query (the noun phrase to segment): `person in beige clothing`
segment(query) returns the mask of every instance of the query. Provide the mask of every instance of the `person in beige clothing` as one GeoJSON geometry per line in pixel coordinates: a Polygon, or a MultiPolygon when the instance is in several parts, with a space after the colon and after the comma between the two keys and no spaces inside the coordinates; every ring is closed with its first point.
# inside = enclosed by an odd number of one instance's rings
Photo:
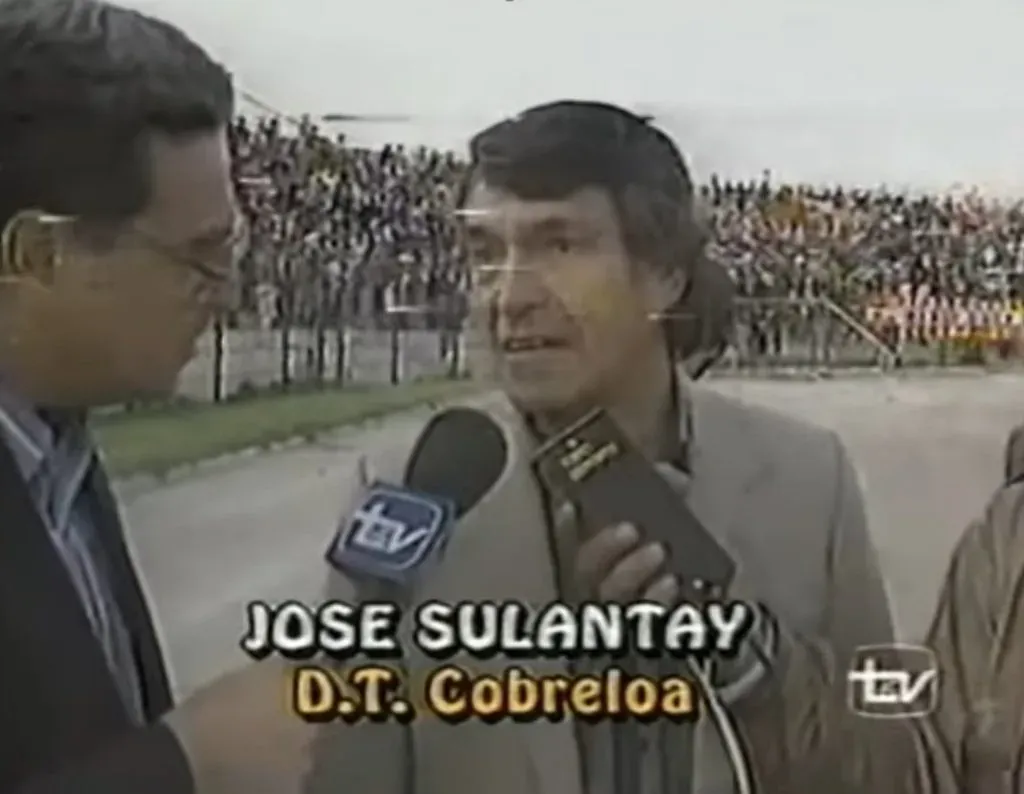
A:
{"type": "MultiPolygon", "coordinates": [[[[667,550],[643,541],[643,527],[581,527],[571,502],[534,475],[529,462],[541,439],[594,405],[604,407],[667,478],[739,564],[733,594],[760,604],[754,638],[736,659],[717,665],[714,682],[720,698],[730,708],[749,754],[758,792],[788,792],[797,772],[777,759],[797,756],[781,750],[779,720],[803,718],[789,703],[804,692],[791,690],[787,659],[794,650],[824,648],[834,659],[847,660],[860,645],[892,642],[890,609],[867,531],[858,477],[834,433],[694,385],[679,362],[681,350],[692,349],[690,311],[716,265],[704,253],[706,236],[694,217],[691,177],[672,141],[652,124],[620,108],[599,103],[567,101],[536,107],[481,132],[471,143],[471,167],[461,199],[474,292],[472,322],[482,342],[473,372],[500,387],[473,403],[501,424],[509,441],[510,463],[494,489],[455,528],[442,559],[411,595],[412,605],[429,600],[519,600],[538,606],[557,599],[675,600],[679,584],[665,570],[667,550]]],[[[608,728],[582,730],[571,722],[448,726],[440,719],[421,718],[408,731],[389,725],[325,729],[307,791],[332,792],[340,788],[380,794],[597,794],[611,789],[608,728]]],[[[692,764],[672,735],[647,735],[643,791],[678,790],[691,778],[698,794],[730,794],[737,785],[715,726],[701,719],[692,764]],[[668,771],[656,762],[660,753],[674,761],[668,771]]],[[[419,425],[367,453],[352,498],[373,478],[400,483],[419,425]]],[[[517,660],[456,658],[479,672],[499,673],[517,660]]],[[[406,637],[406,655],[413,677],[433,664],[406,637]]],[[[326,588],[330,597],[354,598],[356,587],[335,574],[326,588]]],[[[529,661],[537,674],[567,672],[564,660],[529,661]]]]}
{"type": "Polygon", "coordinates": [[[790,697],[788,707],[806,704],[802,719],[779,718],[780,745],[802,760],[797,768],[805,790],[826,785],[831,794],[1018,794],[1024,790],[1024,601],[1024,471],[1020,447],[1024,434],[1019,426],[1011,432],[1005,449],[1006,481],[993,495],[981,516],[967,528],[952,554],[925,645],[934,652],[939,674],[939,695],[936,710],[925,718],[894,721],[867,720],[853,715],[837,693],[846,668],[805,646],[798,646],[787,668],[788,682],[778,691],[805,692],[805,698],[790,697]]]}
{"type": "Polygon", "coordinates": [[[1018,425],[1013,428],[1008,436],[1004,451],[1004,482],[1009,483],[1020,478],[1024,477],[1024,425],[1018,425]]]}

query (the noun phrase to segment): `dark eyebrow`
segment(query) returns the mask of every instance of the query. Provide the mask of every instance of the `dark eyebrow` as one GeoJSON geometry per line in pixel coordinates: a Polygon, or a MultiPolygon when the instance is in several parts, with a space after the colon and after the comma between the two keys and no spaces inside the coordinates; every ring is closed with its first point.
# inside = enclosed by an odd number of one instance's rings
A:
{"type": "MultiPolygon", "coordinates": [[[[552,235],[563,234],[580,227],[589,228],[589,224],[577,219],[559,216],[553,216],[526,223],[523,228],[528,235],[552,235]]],[[[485,234],[493,234],[494,230],[484,219],[470,215],[465,222],[466,233],[471,236],[479,236],[485,234]]]]}
{"type": "Polygon", "coordinates": [[[193,236],[187,241],[187,245],[191,248],[202,248],[215,246],[223,243],[233,235],[235,227],[230,221],[223,224],[210,227],[200,232],[193,236]]]}
{"type": "Polygon", "coordinates": [[[580,224],[571,219],[560,217],[550,217],[539,220],[536,222],[528,224],[527,228],[531,234],[548,235],[563,234],[580,224]]]}
{"type": "Polygon", "coordinates": [[[479,222],[467,222],[464,227],[465,234],[469,236],[476,237],[487,235],[492,235],[495,233],[493,229],[485,223],[479,222]]]}

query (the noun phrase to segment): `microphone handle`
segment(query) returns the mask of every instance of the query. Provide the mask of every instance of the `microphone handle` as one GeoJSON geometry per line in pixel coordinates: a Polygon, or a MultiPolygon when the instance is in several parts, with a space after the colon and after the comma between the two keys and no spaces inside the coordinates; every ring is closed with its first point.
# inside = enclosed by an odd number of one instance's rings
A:
{"type": "MultiPolygon", "coordinates": [[[[378,580],[366,582],[359,590],[358,601],[392,601],[398,605],[403,614],[407,611],[410,599],[409,594],[402,586],[392,582],[378,580]]],[[[416,778],[417,772],[414,738],[411,724],[401,724],[394,727],[401,731],[402,743],[402,750],[400,762],[403,766],[403,782],[401,794],[416,794],[418,786],[416,778]]],[[[397,661],[396,666],[405,679],[409,681],[409,669],[404,655],[397,661]]]]}

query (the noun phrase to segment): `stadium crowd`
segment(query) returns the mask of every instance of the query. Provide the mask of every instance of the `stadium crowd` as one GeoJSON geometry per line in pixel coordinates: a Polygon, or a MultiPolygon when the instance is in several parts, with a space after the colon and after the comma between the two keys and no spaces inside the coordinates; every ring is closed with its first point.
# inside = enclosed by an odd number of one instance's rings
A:
{"type": "MultiPolygon", "coordinates": [[[[1024,205],[987,199],[975,194],[921,195],[893,190],[779,185],[768,172],[747,183],[713,178],[700,189],[708,217],[712,253],[729,268],[740,296],[761,307],[746,315],[753,326],[780,328],[805,298],[827,298],[895,344],[910,339],[925,343],[957,334],[1000,333],[1022,321],[1017,301],[1024,296],[1024,205]]],[[[381,325],[388,321],[388,305],[431,306],[427,313],[399,315],[404,323],[451,327],[458,324],[464,310],[465,282],[451,201],[464,165],[454,153],[397,145],[371,150],[348,146],[342,136],[332,139],[307,118],[291,129],[274,117],[238,118],[231,133],[239,195],[251,222],[254,243],[243,268],[243,316],[263,323],[381,325]]]]}
{"type": "Polygon", "coordinates": [[[457,305],[463,291],[451,197],[462,165],[452,152],[389,146],[374,151],[346,146],[341,139],[328,140],[307,118],[289,132],[276,117],[238,118],[231,131],[236,183],[242,206],[250,222],[252,243],[242,268],[242,315],[257,316],[264,322],[310,326],[320,322],[382,323],[389,305],[432,306],[435,310],[418,321],[437,324],[462,311],[457,305]]]}

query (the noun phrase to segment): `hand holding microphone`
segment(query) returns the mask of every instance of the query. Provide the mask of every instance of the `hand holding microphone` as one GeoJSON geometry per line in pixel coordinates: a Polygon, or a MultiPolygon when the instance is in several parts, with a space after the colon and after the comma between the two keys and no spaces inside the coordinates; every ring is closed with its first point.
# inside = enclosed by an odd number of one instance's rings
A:
{"type": "Polygon", "coordinates": [[[546,443],[536,452],[533,463],[542,481],[549,483],[576,504],[584,527],[599,528],[580,548],[576,569],[585,591],[610,599],[642,597],[650,591],[655,596],[698,602],[723,593],[732,582],[736,563],[691,512],[685,501],[631,442],[604,411],[594,411],[546,443]]]}
{"type": "MultiPolygon", "coordinates": [[[[672,606],[685,601],[699,603],[726,597],[733,583],[736,564],[690,509],[674,482],[678,473],[658,470],[665,464],[652,464],[635,448],[605,412],[595,410],[548,442],[535,455],[535,465],[541,478],[561,490],[577,505],[583,525],[603,527],[581,544],[575,562],[576,581],[585,595],[608,601],[652,600],[672,606]]],[[[754,626],[739,655],[718,661],[715,678],[725,702],[731,702],[752,687],[770,664],[775,638],[774,619],[758,606],[754,626]]]]}
{"type": "Polygon", "coordinates": [[[679,601],[681,590],[677,578],[665,569],[669,554],[661,544],[644,540],[638,528],[634,524],[626,522],[606,527],[587,539],[580,547],[577,553],[575,571],[578,587],[586,598],[595,598],[602,601],[621,602],[644,600],[673,605],[679,601]]]}
{"type": "MultiPolygon", "coordinates": [[[[725,596],[733,580],[736,566],[733,560],[695,516],[683,498],[650,461],[646,459],[605,412],[595,410],[543,445],[535,456],[534,464],[539,476],[575,503],[584,527],[601,527],[577,552],[576,573],[583,592],[607,601],[649,599],[672,605],[682,602],[702,603],[725,596]]],[[[727,750],[740,794],[752,791],[749,766],[716,684],[711,662],[687,661],[727,750]]],[[[661,786],[666,790],[693,791],[694,735],[692,725],[662,726],[659,757],[661,786]]],[[[644,770],[636,727],[625,722],[613,731],[614,787],[617,794],[630,794],[643,786],[644,770]]],[[[757,681],[764,668],[759,645],[752,661],[744,657],[740,680],[734,690],[741,692],[757,681]]]]}
{"type": "Polygon", "coordinates": [[[298,794],[311,760],[311,747],[317,728],[302,721],[286,707],[287,663],[273,657],[230,673],[205,686],[162,720],[174,733],[185,754],[193,777],[196,794],[233,794],[244,791],[253,794],[298,794]]]}

